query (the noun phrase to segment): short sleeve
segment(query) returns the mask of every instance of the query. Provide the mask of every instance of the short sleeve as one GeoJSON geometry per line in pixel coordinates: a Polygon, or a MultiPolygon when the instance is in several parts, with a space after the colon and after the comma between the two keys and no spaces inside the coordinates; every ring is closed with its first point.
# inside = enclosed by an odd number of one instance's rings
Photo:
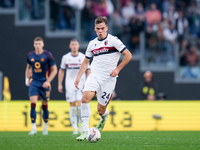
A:
{"type": "Polygon", "coordinates": [[[64,59],[64,55],[61,60],[60,68],[62,69],[66,69],[66,65],[64,59]]]}
{"type": "Polygon", "coordinates": [[[126,47],[118,37],[114,36],[113,41],[113,45],[121,54],[126,48],[126,47]]]}
{"type": "Polygon", "coordinates": [[[30,64],[31,64],[29,57],[29,54],[27,57],[27,63],[30,64]]]}
{"type": "Polygon", "coordinates": [[[47,58],[48,56],[48,62],[50,67],[54,66],[55,64],[56,66],[56,63],[52,54],[49,52],[47,58]]]}
{"type": "Polygon", "coordinates": [[[88,45],[88,46],[85,53],[85,57],[89,59],[93,57],[92,48],[91,49],[92,46],[91,41],[88,45]]]}

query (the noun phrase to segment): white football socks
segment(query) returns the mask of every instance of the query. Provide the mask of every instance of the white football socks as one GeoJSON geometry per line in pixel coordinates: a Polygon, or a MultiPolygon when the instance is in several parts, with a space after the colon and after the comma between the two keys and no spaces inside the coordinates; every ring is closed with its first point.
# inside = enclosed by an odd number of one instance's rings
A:
{"type": "Polygon", "coordinates": [[[78,125],[79,123],[82,124],[81,113],[81,106],[78,106],[78,117],[77,115],[78,121],[78,125]]]}
{"type": "Polygon", "coordinates": [[[89,103],[82,103],[81,108],[81,114],[83,127],[83,131],[86,132],[89,128],[89,122],[91,114],[90,106],[89,103]]]}
{"type": "Polygon", "coordinates": [[[32,123],[32,129],[35,130],[36,130],[36,123],[32,123]]]}
{"type": "Polygon", "coordinates": [[[48,122],[44,122],[44,128],[46,128],[47,130],[48,126],[48,122]]]}
{"type": "Polygon", "coordinates": [[[104,120],[107,120],[109,113],[108,109],[107,108],[105,112],[102,116],[101,114],[101,122],[104,118],[104,120]]]}
{"type": "Polygon", "coordinates": [[[70,121],[73,128],[73,130],[77,130],[77,118],[76,111],[76,107],[73,106],[73,108],[71,105],[69,114],[70,116],[70,121]]]}

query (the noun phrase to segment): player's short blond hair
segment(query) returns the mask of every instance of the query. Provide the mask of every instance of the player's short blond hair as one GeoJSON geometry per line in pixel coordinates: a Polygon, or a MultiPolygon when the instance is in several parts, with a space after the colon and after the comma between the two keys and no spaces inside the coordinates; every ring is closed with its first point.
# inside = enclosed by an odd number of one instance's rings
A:
{"type": "Polygon", "coordinates": [[[43,38],[39,37],[35,37],[37,38],[34,38],[34,42],[37,41],[43,41],[43,38]]]}
{"type": "Polygon", "coordinates": [[[95,24],[105,23],[107,25],[108,22],[107,17],[103,16],[100,16],[95,19],[95,24]]]}

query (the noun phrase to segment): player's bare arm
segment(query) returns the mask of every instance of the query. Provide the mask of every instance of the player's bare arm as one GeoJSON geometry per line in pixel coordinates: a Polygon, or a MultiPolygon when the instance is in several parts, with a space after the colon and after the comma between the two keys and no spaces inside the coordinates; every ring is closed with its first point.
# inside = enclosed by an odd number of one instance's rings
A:
{"type": "Polygon", "coordinates": [[[51,81],[53,80],[57,73],[57,66],[55,65],[54,64],[51,68],[51,72],[48,79],[43,83],[43,87],[45,88],[49,88],[47,87],[49,86],[51,81]]]}
{"type": "Polygon", "coordinates": [[[125,50],[121,53],[125,56],[124,57],[121,63],[111,72],[110,76],[115,77],[119,74],[119,73],[129,62],[132,58],[132,55],[128,49],[125,50]]]}
{"type": "Polygon", "coordinates": [[[90,59],[85,58],[82,63],[81,65],[78,73],[76,79],[74,83],[76,88],[79,89],[78,87],[79,81],[80,83],[80,78],[84,72],[85,72],[88,67],[90,59]]]}
{"type": "Polygon", "coordinates": [[[30,64],[27,64],[25,74],[25,82],[26,86],[30,86],[29,78],[31,77],[32,72],[32,68],[30,64]]]}
{"type": "Polygon", "coordinates": [[[58,74],[58,92],[63,93],[63,88],[62,84],[65,72],[66,71],[60,68],[58,74]]]}
{"type": "Polygon", "coordinates": [[[86,70],[86,74],[87,78],[91,73],[91,70],[89,69],[86,70]]]}

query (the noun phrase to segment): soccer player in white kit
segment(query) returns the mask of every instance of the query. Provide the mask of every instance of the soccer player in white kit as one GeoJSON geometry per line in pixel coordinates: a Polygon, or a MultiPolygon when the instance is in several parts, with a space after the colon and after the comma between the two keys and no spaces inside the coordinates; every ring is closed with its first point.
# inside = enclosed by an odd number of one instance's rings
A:
{"type": "Polygon", "coordinates": [[[85,54],[85,58],[81,66],[75,81],[74,83],[77,89],[78,88],[80,81],[81,76],[86,70],[90,60],[93,56],[93,60],[90,67],[91,73],[87,79],[83,90],[81,110],[82,121],[83,125],[83,132],[80,136],[76,138],[79,142],[85,140],[85,134],[89,126],[89,121],[91,113],[89,102],[95,95],[97,92],[97,98],[98,102],[97,107],[98,112],[101,117],[99,122],[96,127],[101,131],[104,127],[104,126],[110,112],[107,110],[107,106],[111,98],[112,93],[115,87],[117,77],[119,73],[128,63],[132,59],[132,55],[126,47],[118,38],[107,33],[108,28],[107,23],[107,18],[100,16],[95,19],[95,29],[97,36],[94,40],[90,41],[85,54]],[[121,53],[124,55],[122,62],[117,66],[121,53]]]}
{"type": "Polygon", "coordinates": [[[69,113],[70,117],[70,121],[73,128],[73,134],[78,134],[78,126],[79,128],[79,133],[82,133],[82,129],[81,110],[81,102],[83,86],[86,80],[86,76],[89,75],[90,71],[90,70],[88,67],[87,70],[80,78],[80,80],[79,89],[78,89],[74,86],[74,82],[78,73],[80,67],[85,57],[85,56],[83,53],[79,52],[79,42],[76,40],[78,39],[72,39],[70,42],[69,47],[71,50],[71,52],[69,52],[62,57],[61,63],[58,75],[58,91],[61,93],[63,93],[63,88],[62,84],[65,72],[66,69],[65,87],[66,91],[66,101],[70,103],[70,109],[69,113]],[[77,111],[77,107],[78,109],[78,114],[77,111]],[[77,104],[76,106],[76,102],[77,100],[77,104]]]}

